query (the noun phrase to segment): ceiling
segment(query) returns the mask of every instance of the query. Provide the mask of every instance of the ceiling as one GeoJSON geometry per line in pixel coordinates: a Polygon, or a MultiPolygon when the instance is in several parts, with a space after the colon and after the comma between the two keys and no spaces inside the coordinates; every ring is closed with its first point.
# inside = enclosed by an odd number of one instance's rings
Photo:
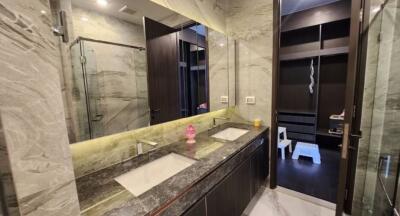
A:
{"type": "Polygon", "coordinates": [[[339,1],[340,0],[282,0],[281,11],[282,15],[285,15],[300,11],[305,10],[316,7],[328,4],[339,1]]]}
{"type": "Polygon", "coordinates": [[[97,4],[97,0],[72,0],[72,4],[75,6],[90,10],[96,11],[102,13],[136,24],[142,25],[142,17],[145,16],[157,21],[161,21],[177,14],[173,11],[154,3],[148,0],[108,0],[108,5],[103,7],[97,4]],[[130,10],[134,10],[134,14],[129,14],[118,11],[126,5],[130,10]]]}

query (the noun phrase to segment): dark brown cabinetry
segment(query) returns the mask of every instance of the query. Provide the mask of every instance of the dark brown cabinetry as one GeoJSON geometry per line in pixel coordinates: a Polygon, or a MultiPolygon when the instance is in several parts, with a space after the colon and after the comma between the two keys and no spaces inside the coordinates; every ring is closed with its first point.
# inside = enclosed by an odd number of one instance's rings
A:
{"type": "Polygon", "coordinates": [[[206,216],[206,202],[205,198],[203,198],[194,205],[185,213],[184,212],[183,216],[206,216]]]}
{"type": "Polygon", "coordinates": [[[206,197],[207,201],[207,216],[211,216],[230,215],[232,216],[239,215],[243,212],[247,205],[250,201],[251,197],[251,166],[250,159],[247,159],[244,163],[235,170],[214,188],[206,197]]]}
{"type": "MultiPolygon", "coordinates": [[[[243,212],[253,197],[260,188],[268,175],[268,146],[266,141],[265,143],[261,145],[237,167],[220,182],[203,198],[191,207],[183,216],[240,216],[243,212]]],[[[264,142],[264,138],[259,138],[253,142],[264,142]]]]}
{"type": "Polygon", "coordinates": [[[340,138],[340,135],[333,135],[328,133],[330,115],[342,113],[344,106],[348,51],[348,41],[350,25],[350,14],[349,7],[350,1],[341,1],[288,15],[282,17],[282,29],[281,36],[278,100],[278,115],[279,126],[286,127],[289,139],[314,143],[318,143],[322,138],[340,138]]]}

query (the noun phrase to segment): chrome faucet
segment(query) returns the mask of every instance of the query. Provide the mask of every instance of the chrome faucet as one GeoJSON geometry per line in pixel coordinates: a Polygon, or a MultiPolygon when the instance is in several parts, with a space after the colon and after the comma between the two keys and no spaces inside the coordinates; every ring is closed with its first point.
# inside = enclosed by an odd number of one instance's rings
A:
{"type": "Polygon", "coordinates": [[[216,120],[228,120],[226,121],[230,120],[230,118],[224,117],[214,117],[213,120],[212,128],[213,128],[217,127],[216,120]]]}
{"type": "Polygon", "coordinates": [[[138,139],[136,143],[137,155],[143,154],[144,153],[143,150],[143,144],[145,144],[153,147],[154,148],[159,144],[156,142],[151,141],[142,139],[138,139]]]}

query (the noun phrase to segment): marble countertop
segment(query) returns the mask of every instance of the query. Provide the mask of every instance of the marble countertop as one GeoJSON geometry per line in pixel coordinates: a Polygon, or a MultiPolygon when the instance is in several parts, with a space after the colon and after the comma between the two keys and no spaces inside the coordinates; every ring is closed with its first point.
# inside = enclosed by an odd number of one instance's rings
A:
{"type": "Polygon", "coordinates": [[[223,164],[245,147],[254,139],[267,130],[265,127],[256,128],[250,125],[235,123],[226,123],[209,131],[203,132],[197,135],[195,144],[187,144],[184,140],[161,147],[151,152],[146,153],[126,161],[81,177],[76,180],[82,215],[151,215],[159,211],[167,206],[213,171],[223,164]],[[114,180],[114,178],[140,166],[159,158],[170,153],[176,153],[197,160],[194,164],[137,197],[136,197],[114,180]],[[250,131],[234,141],[221,141],[210,136],[228,127],[240,128],[249,130],[250,131]]]}

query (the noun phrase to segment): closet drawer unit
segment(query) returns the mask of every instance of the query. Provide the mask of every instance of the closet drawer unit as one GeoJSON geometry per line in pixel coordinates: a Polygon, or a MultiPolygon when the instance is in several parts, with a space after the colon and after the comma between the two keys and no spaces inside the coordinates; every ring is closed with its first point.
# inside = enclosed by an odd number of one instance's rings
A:
{"type": "Polygon", "coordinates": [[[314,134],[305,134],[301,133],[287,132],[287,134],[288,138],[292,140],[308,142],[315,143],[316,139],[316,135],[314,134]]]}
{"type": "Polygon", "coordinates": [[[288,132],[293,132],[304,133],[315,134],[315,126],[313,125],[301,125],[297,124],[283,123],[279,123],[280,128],[281,127],[285,127],[286,128],[288,132]]]}
{"type": "Polygon", "coordinates": [[[308,124],[316,124],[316,117],[314,116],[301,115],[287,114],[279,114],[278,117],[278,121],[281,122],[295,123],[308,124]]]}

